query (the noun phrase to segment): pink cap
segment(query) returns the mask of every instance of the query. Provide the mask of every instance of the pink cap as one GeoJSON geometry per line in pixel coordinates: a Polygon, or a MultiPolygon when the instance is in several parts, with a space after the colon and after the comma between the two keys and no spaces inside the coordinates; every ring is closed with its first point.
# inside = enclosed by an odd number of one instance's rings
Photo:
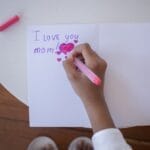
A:
{"type": "Polygon", "coordinates": [[[101,82],[100,78],[95,77],[92,82],[97,85],[100,85],[101,83],[101,82]]]}

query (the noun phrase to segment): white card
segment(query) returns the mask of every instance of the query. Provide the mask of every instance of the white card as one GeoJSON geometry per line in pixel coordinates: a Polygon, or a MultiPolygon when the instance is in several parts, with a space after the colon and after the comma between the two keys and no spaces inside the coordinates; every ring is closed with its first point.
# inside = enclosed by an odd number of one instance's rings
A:
{"type": "Polygon", "coordinates": [[[105,95],[107,104],[112,117],[117,127],[125,127],[139,125],[150,125],[150,66],[149,68],[150,61],[150,24],[142,23],[140,24],[104,24],[94,25],[95,24],[70,25],[34,26],[29,27],[28,34],[28,94],[30,121],[30,126],[55,127],[90,127],[90,123],[85,110],[80,99],[75,94],[67,78],[61,62],[67,57],[73,47],[81,43],[89,43],[93,49],[97,51],[108,63],[108,66],[105,79],[105,95]]]}
{"type": "Polygon", "coordinates": [[[100,24],[99,29],[100,38],[99,39],[99,46],[100,44],[99,54],[108,62],[108,66],[105,78],[105,95],[107,103],[113,119],[117,127],[126,127],[140,125],[150,125],[150,65],[150,23],[146,23],[128,24],[130,23],[122,24],[113,23],[111,24],[100,24]]]}
{"type": "Polygon", "coordinates": [[[73,47],[80,43],[88,42],[92,45],[93,49],[98,49],[98,25],[54,25],[52,26],[33,26],[28,29],[28,94],[30,117],[30,126],[50,126],[54,127],[65,126],[79,126],[90,127],[90,124],[87,115],[80,99],[76,95],[73,90],[68,80],[65,72],[62,65],[62,62],[65,58],[69,54],[73,47]],[[67,48],[69,48],[67,52],[67,48]]]}

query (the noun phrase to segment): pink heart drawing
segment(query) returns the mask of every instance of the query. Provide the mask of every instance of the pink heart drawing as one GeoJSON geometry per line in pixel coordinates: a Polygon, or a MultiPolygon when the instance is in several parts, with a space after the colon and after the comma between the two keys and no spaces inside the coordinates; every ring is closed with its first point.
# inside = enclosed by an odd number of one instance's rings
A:
{"type": "Polygon", "coordinates": [[[62,59],[61,58],[57,58],[57,60],[59,63],[62,59]]]}
{"type": "Polygon", "coordinates": [[[66,43],[68,44],[62,43],[59,47],[60,52],[66,54],[71,51],[73,50],[74,46],[74,44],[72,43],[66,43]]]}

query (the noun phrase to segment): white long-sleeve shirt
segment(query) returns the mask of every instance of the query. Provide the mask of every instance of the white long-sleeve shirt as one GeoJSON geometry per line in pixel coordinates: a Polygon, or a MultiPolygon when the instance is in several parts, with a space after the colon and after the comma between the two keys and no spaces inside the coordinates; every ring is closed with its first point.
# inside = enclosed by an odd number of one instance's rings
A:
{"type": "Polygon", "coordinates": [[[93,135],[92,140],[94,148],[94,150],[132,150],[132,149],[126,142],[122,134],[119,129],[113,128],[108,128],[110,129],[106,129],[99,131],[93,135]]]}

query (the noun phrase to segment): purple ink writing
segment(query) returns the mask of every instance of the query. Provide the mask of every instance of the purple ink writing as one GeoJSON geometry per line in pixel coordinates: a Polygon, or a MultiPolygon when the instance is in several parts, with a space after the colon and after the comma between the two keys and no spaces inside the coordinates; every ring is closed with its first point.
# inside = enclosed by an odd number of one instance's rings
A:
{"type": "Polygon", "coordinates": [[[78,40],[74,40],[74,43],[78,43],[78,40]]]}
{"type": "Polygon", "coordinates": [[[59,41],[59,34],[55,34],[53,35],[54,34],[50,35],[44,34],[43,37],[43,41],[55,41],[55,40],[59,41]]]}
{"type": "Polygon", "coordinates": [[[58,55],[60,55],[62,53],[59,51],[54,52],[58,55]]]}
{"type": "Polygon", "coordinates": [[[34,55],[42,54],[41,55],[47,54],[47,55],[51,54],[55,54],[56,56],[56,60],[57,62],[61,62],[67,58],[68,53],[69,53],[74,49],[75,45],[79,42],[79,38],[80,38],[79,34],[75,33],[65,33],[63,34],[58,32],[48,31],[38,29],[34,29],[36,30],[33,30],[33,42],[38,45],[32,49],[34,55]]]}
{"type": "Polygon", "coordinates": [[[36,54],[37,53],[42,53],[40,54],[49,53],[54,53],[54,49],[52,48],[48,48],[40,47],[36,47],[38,48],[34,48],[33,52],[36,54]]]}
{"type": "Polygon", "coordinates": [[[61,58],[57,58],[57,60],[59,63],[62,59],[61,58]]]}
{"type": "Polygon", "coordinates": [[[64,38],[65,38],[66,42],[68,42],[70,40],[78,40],[79,39],[79,35],[77,34],[66,34],[64,38]]]}
{"type": "Polygon", "coordinates": [[[35,41],[39,41],[38,37],[38,33],[41,31],[37,30],[33,32],[35,32],[35,41]]]}
{"type": "Polygon", "coordinates": [[[41,41],[46,42],[55,41],[59,41],[60,39],[60,34],[52,34],[44,33],[39,30],[35,30],[34,33],[34,37],[35,35],[34,40],[35,41],[41,41]]]}

